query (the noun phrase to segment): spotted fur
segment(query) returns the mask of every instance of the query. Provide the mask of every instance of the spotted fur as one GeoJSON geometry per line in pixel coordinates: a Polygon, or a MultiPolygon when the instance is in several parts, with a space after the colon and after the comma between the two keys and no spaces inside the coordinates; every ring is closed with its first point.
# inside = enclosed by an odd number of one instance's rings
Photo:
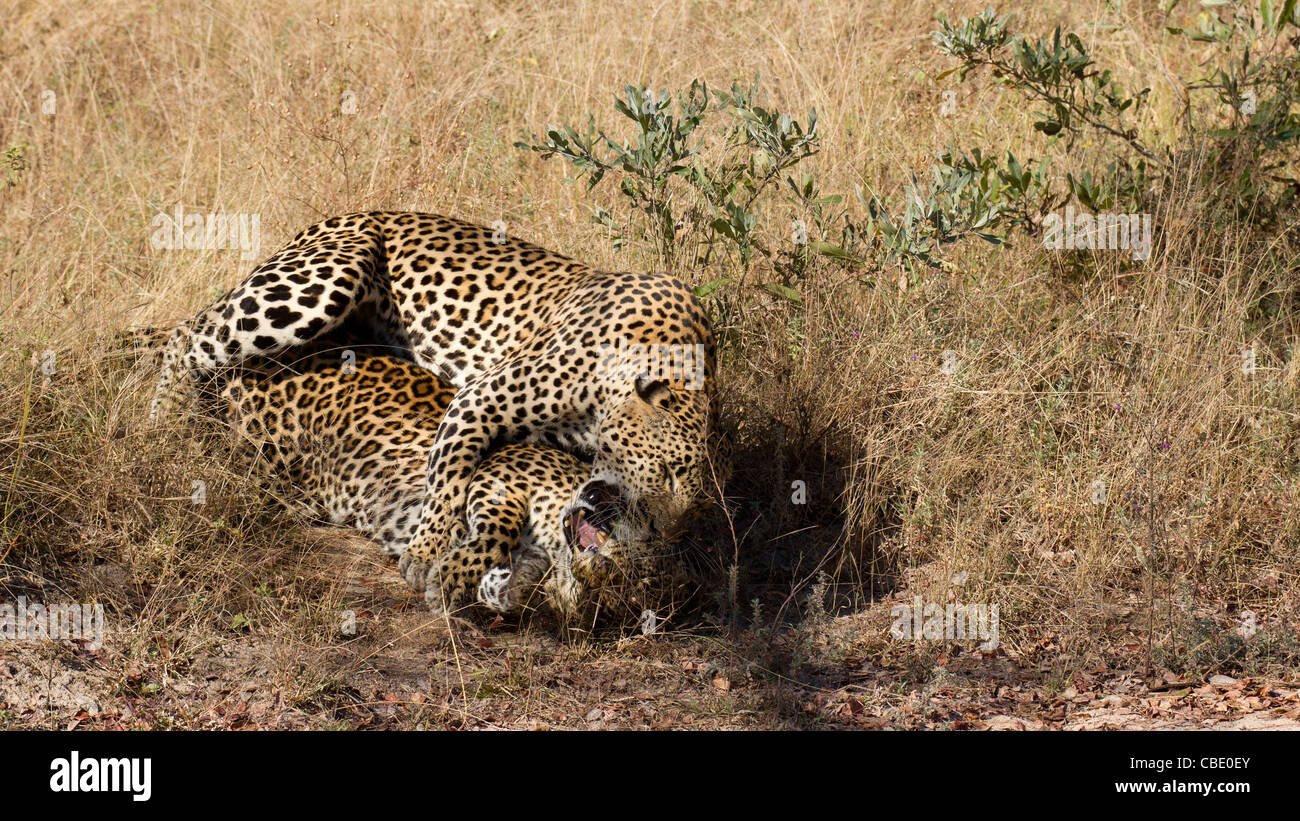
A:
{"type": "Polygon", "coordinates": [[[458,390],[441,421],[428,465],[428,497],[400,560],[404,576],[415,589],[428,589],[438,573],[437,557],[464,539],[470,481],[488,449],[499,443],[538,442],[592,459],[583,487],[611,486],[661,533],[670,534],[716,483],[709,453],[716,432],[715,343],[707,316],[689,288],[671,275],[605,272],[490,229],[446,217],[413,213],[359,213],[330,219],[305,229],[242,282],[172,334],[166,346],[150,416],[156,420],[194,394],[198,378],[255,356],[276,355],[300,347],[348,322],[364,327],[371,340],[404,352],[458,390]],[[638,368],[609,367],[610,352],[631,348],[699,350],[698,377],[644,375],[638,368]]]}
{"type": "MultiPolygon", "coordinates": [[[[247,368],[224,387],[221,405],[243,453],[266,473],[289,486],[293,499],[309,513],[334,523],[356,527],[377,541],[385,555],[399,556],[415,534],[428,494],[424,470],[444,413],[454,400],[455,390],[424,369],[402,359],[339,347],[247,368]]],[[[687,577],[630,514],[610,523],[608,542],[590,549],[571,544],[561,523],[591,469],[570,454],[539,444],[515,443],[494,450],[478,466],[468,485],[464,539],[438,557],[424,597],[435,612],[453,611],[476,601],[493,612],[510,613],[545,602],[571,619],[597,605],[624,613],[685,592],[687,577]]]]}

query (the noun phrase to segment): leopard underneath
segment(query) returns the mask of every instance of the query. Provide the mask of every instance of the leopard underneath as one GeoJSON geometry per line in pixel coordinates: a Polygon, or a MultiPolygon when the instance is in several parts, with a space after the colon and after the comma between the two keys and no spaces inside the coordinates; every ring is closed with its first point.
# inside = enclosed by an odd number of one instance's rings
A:
{"type": "MultiPolygon", "coordinates": [[[[422,367],[394,356],[324,345],[308,349],[303,357],[253,361],[223,387],[220,406],[244,455],[277,480],[291,486],[298,505],[314,516],[357,528],[378,542],[384,554],[398,557],[414,535],[430,493],[424,476],[441,418],[454,400],[456,390],[422,367]]],[[[439,557],[424,597],[435,612],[453,612],[476,602],[494,613],[508,613],[545,604],[570,621],[603,610],[626,618],[689,597],[691,582],[671,555],[618,496],[591,485],[579,493],[591,469],[572,455],[538,443],[513,443],[494,449],[477,467],[468,484],[465,538],[439,557]]]]}

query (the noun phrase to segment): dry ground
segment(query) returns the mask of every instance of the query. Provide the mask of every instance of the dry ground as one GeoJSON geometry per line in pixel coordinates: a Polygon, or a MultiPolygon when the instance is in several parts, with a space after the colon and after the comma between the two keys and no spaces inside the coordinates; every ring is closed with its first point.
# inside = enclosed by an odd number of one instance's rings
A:
{"type": "MultiPolygon", "coordinates": [[[[955,115],[940,116],[946,62],[929,46],[934,8],[918,3],[576,2],[246,2],[18,2],[0,18],[0,151],[11,151],[0,177],[0,601],[103,602],[109,629],[103,646],[0,643],[0,727],[1160,727],[1297,725],[1300,430],[1295,230],[1277,235],[1264,254],[1251,236],[1202,230],[1192,189],[1157,212],[1162,251],[1136,274],[1103,257],[1067,264],[1030,243],[957,249],[951,272],[815,271],[798,306],[759,290],[770,270],[678,270],[691,284],[734,278],[719,314],[727,421],[737,440],[736,478],[698,536],[721,570],[700,612],[656,634],[564,635],[549,623],[433,622],[386,564],[362,541],[294,519],[228,463],[221,437],[188,422],[157,432],[143,424],[154,364],[118,335],[124,328],[177,322],[246,274],[239,251],[159,251],[149,244],[154,215],[175,209],[260,215],[263,256],[320,217],[369,208],[432,210],[483,221],[606,268],[651,269],[657,260],[637,248],[616,253],[588,208],[617,201],[610,185],[585,195],[562,166],[510,147],[522,132],[607,114],[624,82],[679,89],[698,76],[719,87],[756,74],[776,107],[820,112],[824,139],[813,166],[826,191],[896,190],[952,137],[998,150],[1036,147],[1027,112],[989,86],[961,85],[955,115]],[[999,605],[1001,647],[891,639],[891,605],[923,600],[999,605]],[[963,363],[953,378],[938,369],[946,349],[963,363]],[[1256,350],[1256,373],[1241,373],[1240,349],[1256,350]],[[808,504],[792,504],[793,481],[807,482],[808,504]],[[1109,503],[1091,504],[1096,480],[1107,482],[1109,503]],[[357,635],[340,633],[345,611],[357,614],[357,635]],[[1241,633],[1247,610],[1259,629],[1241,633]]],[[[1024,29],[1112,21],[1088,36],[1100,54],[1153,96],[1140,128],[1157,135],[1182,103],[1173,81],[1207,56],[1162,36],[1164,17],[1148,4],[1019,3],[1024,29]]],[[[770,232],[781,235],[795,213],[771,213],[770,232]]],[[[940,3],[951,17],[981,7],[940,3]]]]}
{"type": "MultiPolygon", "coordinates": [[[[251,629],[152,629],[144,653],[123,645],[113,624],[105,648],[93,650],[71,643],[10,645],[0,656],[0,716],[6,728],[161,729],[448,729],[785,729],[834,728],[903,729],[1300,729],[1300,694],[1292,683],[1220,675],[1205,683],[1168,674],[1155,682],[1124,668],[1119,657],[1102,658],[1056,682],[1052,677],[1056,659],[1051,646],[1023,654],[948,646],[917,657],[906,648],[873,648],[889,626],[882,607],[836,618],[824,616],[774,636],[703,628],[655,636],[563,635],[550,623],[434,621],[365,540],[318,534],[321,541],[286,559],[293,570],[337,591],[337,608],[356,612],[357,634],[347,637],[323,624],[287,640],[288,625],[254,621],[251,629]]],[[[127,574],[119,566],[99,565],[96,572],[105,579],[127,574]]]]}

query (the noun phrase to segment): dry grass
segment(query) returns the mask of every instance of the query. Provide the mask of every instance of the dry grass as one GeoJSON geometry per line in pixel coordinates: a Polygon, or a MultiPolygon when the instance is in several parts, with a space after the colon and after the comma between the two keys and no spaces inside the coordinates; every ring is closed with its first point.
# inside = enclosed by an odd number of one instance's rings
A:
{"type": "MultiPolygon", "coordinates": [[[[961,86],[956,116],[940,116],[943,61],[928,44],[933,10],[916,3],[577,3],[564,10],[534,3],[146,3],[106,0],[88,14],[81,3],[23,3],[0,23],[0,150],[22,145],[30,168],[0,194],[0,463],[4,503],[0,571],[5,596],[108,603],[116,631],[96,664],[115,700],[149,707],[149,726],[237,726],[213,705],[250,702],[216,692],[191,713],[172,685],[214,675],[255,685],[256,723],[367,725],[397,714],[400,725],[581,724],[613,692],[647,690],[653,710],[610,725],[802,726],[809,694],[847,684],[827,675],[875,663],[922,684],[941,674],[934,647],[895,642],[879,616],[882,598],[999,603],[1004,651],[1060,676],[1093,664],[1158,665],[1200,674],[1294,664],[1300,599],[1296,294],[1297,237],[1205,232],[1190,184],[1153,216],[1168,242],[1139,273],[1102,254],[1068,265],[1032,246],[961,249],[956,270],[900,281],[897,270],[857,278],[822,270],[800,307],[739,287],[723,324],[727,418],[738,443],[729,514],[709,522],[708,539],[721,568],[738,567],[716,598],[716,627],[630,641],[554,639],[549,628],[431,625],[377,556],[299,524],[226,463],[220,442],[191,428],[154,432],[142,425],[152,369],[116,337],[127,326],[169,324],[188,315],[249,270],[237,251],[156,251],[149,245],[153,215],[175,208],[261,215],[263,256],[317,218],[363,208],[425,210],[509,224],[511,232],[604,267],[651,268],[655,259],[612,249],[586,210],[616,195],[566,184],[566,168],[510,147],[521,133],[610,111],[610,96],[627,81],[678,89],[697,76],[719,86],[760,73],[764,90],[783,111],[819,110],[824,139],[813,165],[825,191],[894,190],[952,137],[996,151],[1031,145],[1028,113],[991,87],[961,86]],[[364,613],[361,637],[341,639],[337,614],[350,606],[364,613]],[[1256,611],[1262,630],[1250,644],[1231,638],[1243,610],[1256,611]],[[32,361],[52,349],[58,366],[47,382],[32,361]],[[1254,344],[1258,371],[1243,376],[1238,352],[1254,344]],[[943,350],[960,355],[954,377],[938,369],[943,350]],[[807,482],[808,505],[790,504],[793,481],[807,482]],[[191,504],[193,481],[206,482],[207,503],[191,504]],[[1107,504],[1090,503],[1095,481],[1107,483],[1107,504]],[[342,93],[355,93],[356,115],[340,114],[342,93]],[[41,114],[44,90],[54,91],[55,115],[41,114]],[[858,613],[825,625],[843,607],[858,613]]],[[[1124,27],[1094,32],[1092,46],[1153,96],[1141,128],[1159,137],[1182,102],[1168,76],[1186,74],[1204,55],[1164,39],[1158,12],[1056,2],[1017,7],[1025,30],[1114,18],[1124,27]]],[[[758,283],[768,271],[678,271],[694,284],[726,275],[758,283]]],[[[62,722],[67,712],[5,713],[0,724],[62,722]]],[[[782,233],[792,214],[770,214],[771,232],[782,233]]],[[[981,8],[957,2],[949,16],[981,8]]]]}

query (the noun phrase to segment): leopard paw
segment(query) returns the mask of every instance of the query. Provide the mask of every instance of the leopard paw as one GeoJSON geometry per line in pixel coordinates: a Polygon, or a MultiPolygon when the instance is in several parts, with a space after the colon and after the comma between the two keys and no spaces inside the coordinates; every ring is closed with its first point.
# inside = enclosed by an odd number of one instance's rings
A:
{"type": "Polygon", "coordinates": [[[495,567],[485,573],[478,586],[478,600],[486,607],[496,613],[508,613],[515,609],[510,583],[513,576],[512,570],[508,567],[495,567]]]}
{"type": "Polygon", "coordinates": [[[436,590],[438,586],[437,579],[433,572],[434,566],[430,560],[415,556],[408,550],[403,552],[398,564],[398,571],[411,589],[418,591],[425,591],[436,590]]]}

